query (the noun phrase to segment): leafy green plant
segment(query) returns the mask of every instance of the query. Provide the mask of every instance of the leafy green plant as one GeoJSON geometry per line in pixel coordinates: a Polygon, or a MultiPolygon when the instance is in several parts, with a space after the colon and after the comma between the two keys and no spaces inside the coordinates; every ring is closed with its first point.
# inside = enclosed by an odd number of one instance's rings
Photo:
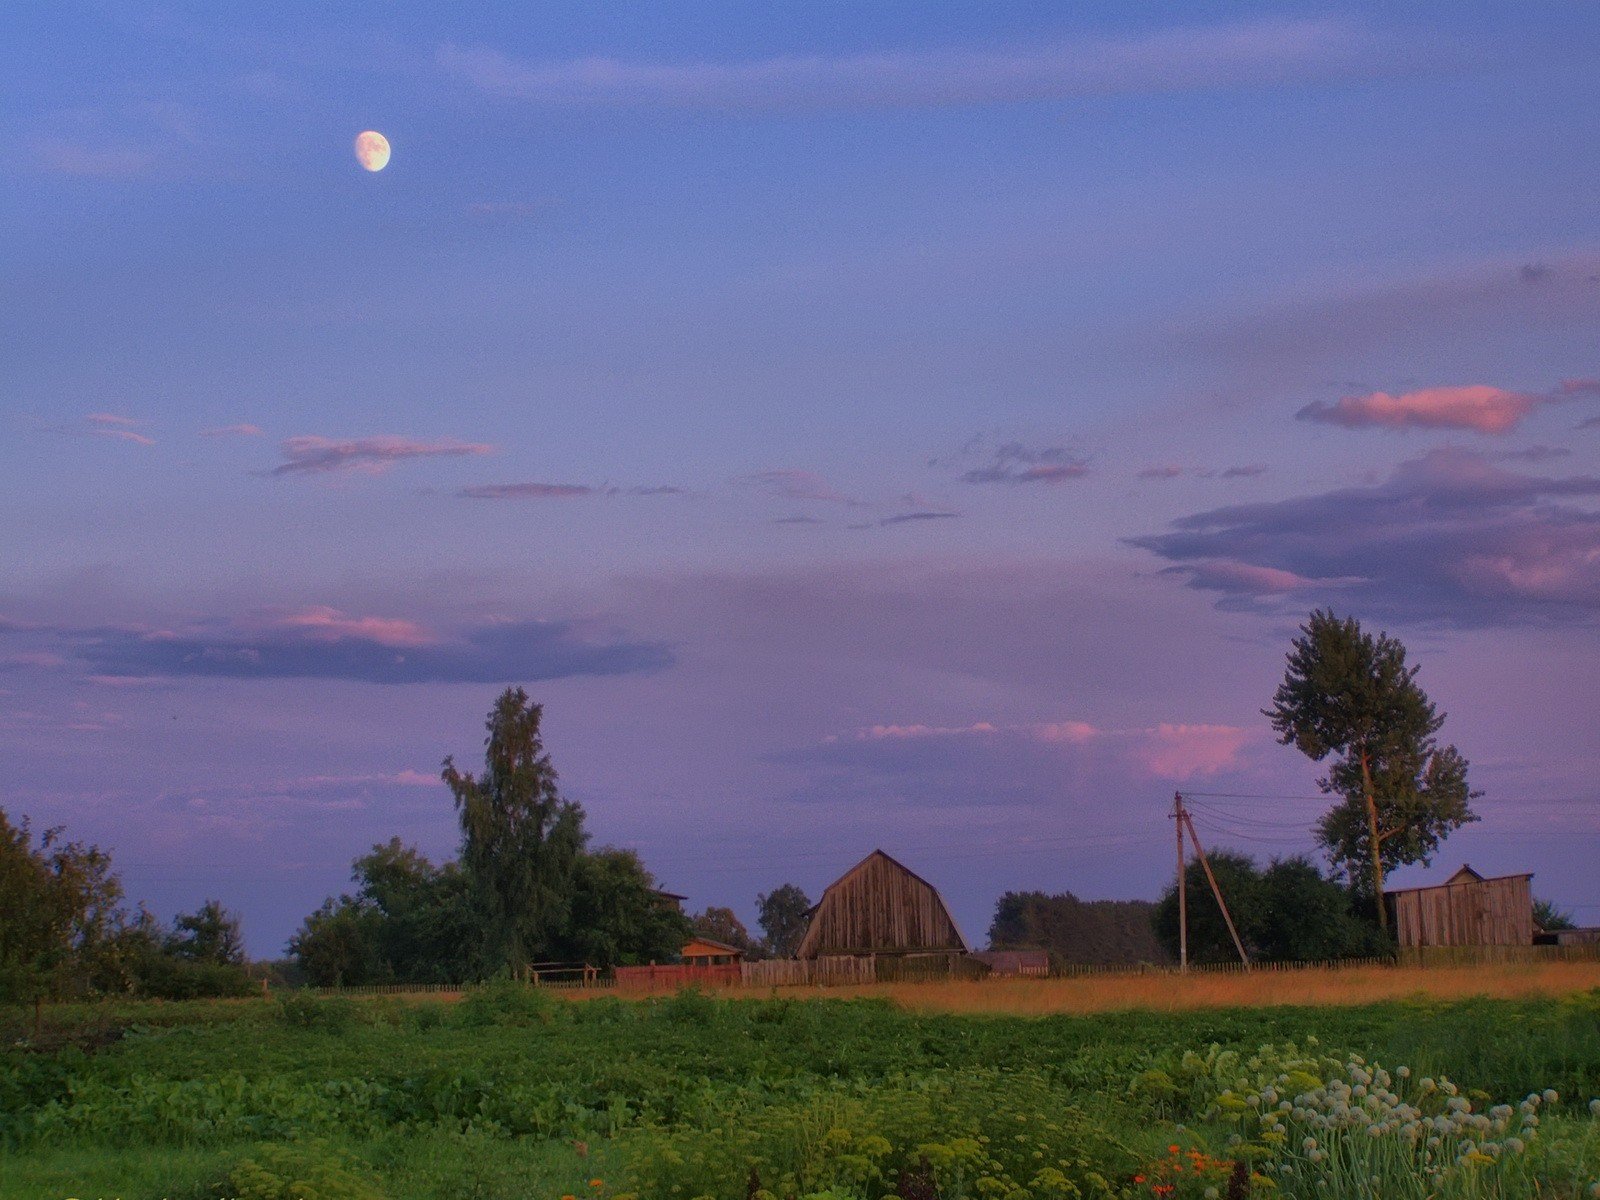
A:
{"type": "Polygon", "coordinates": [[[384,1196],[370,1176],[352,1156],[320,1142],[283,1144],[262,1144],[232,1167],[223,1186],[223,1194],[241,1200],[384,1200],[384,1196]]]}

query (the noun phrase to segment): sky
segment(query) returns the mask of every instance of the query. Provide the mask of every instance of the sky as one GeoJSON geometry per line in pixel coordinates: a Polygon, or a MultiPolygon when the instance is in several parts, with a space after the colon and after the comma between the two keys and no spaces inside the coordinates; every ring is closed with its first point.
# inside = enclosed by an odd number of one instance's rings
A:
{"type": "Polygon", "coordinates": [[[1313,850],[1319,767],[1276,741],[1264,716],[1298,624],[1323,605],[1402,638],[1470,768],[1481,821],[1450,837],[1432,871],[1535,872],[1534,892],[1600,925],[1600,336],[1600,109],[1592,98],[1600,14],[1593,6],[940,3],[142,4],[63,2],[16,6],[0,63],[0,808],[111,849],[130,898],[167,917],[214,897],[242,915],[251,953],[272,957],[368,847],[394,836],[448,858],[459,836],[440,761],[474,762],[497,690],[519,683],[543,704],[547,746],[597,843],[636,848],[665,888],[754,919],[755,896],[791,880],[812,894],[877,846],[939,885],[974,943],[1006,889],[1153,899],[1173,874],[1172,793],[1185,791],[1206,844],[1269,857],[1313,850]],[[387,169],[363,171],[351,143],[371,128],[393,145],[387,169]]]}

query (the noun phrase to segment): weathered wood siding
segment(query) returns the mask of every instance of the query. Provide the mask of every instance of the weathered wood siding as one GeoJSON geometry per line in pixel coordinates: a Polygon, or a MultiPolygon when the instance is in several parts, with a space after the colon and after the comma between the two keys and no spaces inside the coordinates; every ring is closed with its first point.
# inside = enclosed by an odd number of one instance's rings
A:
{"type": "Polygon", "coordinates": [[[1516,875],[1485,879],[1467,879],[1434,887],[1404,890],[1391,893],[1394,909],[1396,934],[1400,948],[1440,946],[1530,946],[1534,940],[1530,875],[1516,875]]]}
{"type": "Polygon", "coordinates": [[[968,948],[937,890],[882,851],[875,851],[828,888],[814,912],[796,956],[807,959],[830,955],[896,954],[936,952],[965,953],[968,948]]]}
{"type": "Polygon", "coordinates": [[[830,986],[871,984],[878,981],[877,960],[871,957],[825,957],[814,959],[772,959],[740,963],[743,984],[750,987],[809,986],[830,986]]]}

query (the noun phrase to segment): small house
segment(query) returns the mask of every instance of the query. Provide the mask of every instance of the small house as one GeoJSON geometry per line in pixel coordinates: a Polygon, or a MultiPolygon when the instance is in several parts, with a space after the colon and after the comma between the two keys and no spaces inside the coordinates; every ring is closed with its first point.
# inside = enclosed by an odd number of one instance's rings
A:
{"type": "Polygon", "coordinates": [[[808,926],[795,957],[805,959],[838,956],[938,956],[948,958],[965,956],[970,949],[938,891],[931,884],[879,849],[874,851],[828,887],[812,911],[808,926]]]}
{"type": "Polygon", "coordinates": [[[743,959],[743,951],[738,947],[709,938],[697,935],[686,944],[679,953],[684,964],[694,966],[721,966],[737,964],[743,959]]]}
{"type": "Polygon", "coordinates": [[[1392,909],[1396,937],[1401,948],[1444,946],[1530,946],[1535,941],[1530,873],[1485,877],[1465,864],[1442,884],[1390,890],[1385,897],[1392,909]]]}

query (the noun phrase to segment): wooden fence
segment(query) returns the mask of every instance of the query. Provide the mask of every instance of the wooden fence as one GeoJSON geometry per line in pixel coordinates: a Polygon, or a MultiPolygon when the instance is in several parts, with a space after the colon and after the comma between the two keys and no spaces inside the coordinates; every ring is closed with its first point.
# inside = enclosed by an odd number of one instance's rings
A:
{"type": "Polygon", "coordinates": [[[1402,948],[1399,954],[1399,964],[1410,967],[1442,967],[1505,964],[1535,964],[1549,962],[1600,962],[1600,943],[1577,943],[1561,945],[1418,946],[1402,948]]]}
{"type": "MultiPolygon", "coordinates": [[[[586,978],[530,980],[530,986],[563,990],[618,989],[639,992],[672,992],[687,987],[768,989],[780,987],[857,986],[881,983],[990,978],[971,960],[932,956],[925,962],[888,956],[830,956],[812,960],[774,959],[708,966],[680,964],[615,968],[612,977],[590,975],[586,978]]],[[[1191,974],[1325,972],[1367,968],[1434,968],[1553,962],[1600,962],[1600,943],[1557,946],[1413,947],[1392,956],[1310,961],[1274,961],[1270,962],[1190,964],[1191,974]]],[[[1176,964],[1065,964],[1052,967],[1049,978],[1077,978],[1180,974],[1176,964]]],[[[413,994],[457,994],[471,989],[475,984],[396,984],[305,989],[320,996],[371,996],[413,994]]],[[[993,976],[1013,980],[1020,976],[993,976]]]]}
{"type": "Polygon", "coordinates": [[[675,991],[687,987],[724,987],[737,986],[742,982],[740,964],[671,964],[645,966],[618,966],[613,971],[616,988],[637,991],[675,991]]]}

